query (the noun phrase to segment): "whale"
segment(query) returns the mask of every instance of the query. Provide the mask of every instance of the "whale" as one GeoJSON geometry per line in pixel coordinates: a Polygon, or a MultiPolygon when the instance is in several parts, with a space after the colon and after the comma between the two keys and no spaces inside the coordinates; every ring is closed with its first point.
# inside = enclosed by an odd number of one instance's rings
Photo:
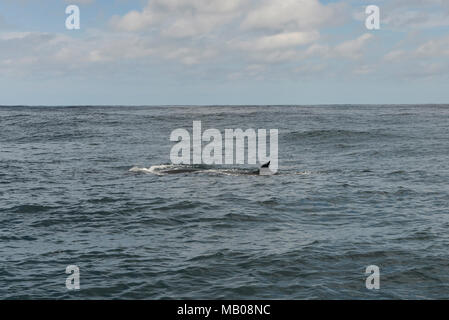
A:
{"type": "Polygon", "coordinates": [[[236,175],[257,175],[264,176],[273,175],[276,173],[270,170],[271,160],[270,162],[264,164],[258,169],[253,170],[243,169],[239,170],[222,168],[224,169],[212,168],[206,168],[190,167],[170,165],[157,165],[150,168],[144,168],[134,167],[129,170],[130,172],[139,173],[149,173],[159,175],[168,175],[196,173],[212,173],[236,175]]]}
{"type": "Polygon", "coordinates": [[[274,172],[270,170],[270,167],[271,161],[267,162],[268,163],[263,164],[259,170],[259,175],[264,176],[272,175],[276,174],[274,172]]]}

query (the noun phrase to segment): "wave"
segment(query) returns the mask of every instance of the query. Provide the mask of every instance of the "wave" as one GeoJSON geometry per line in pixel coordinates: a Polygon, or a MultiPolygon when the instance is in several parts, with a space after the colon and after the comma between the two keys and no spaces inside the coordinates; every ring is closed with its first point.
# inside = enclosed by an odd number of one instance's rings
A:
{"type": "Polygon", "coordinates": [[[14,213],[24,214],[31,213],[40,213],[47,212],[53,210],[58,209],[57,207],[41,205],[37,204],[24,204],[22,205],[14,206],[14,207],[6,209],[0,210],[3,211],[10,211],[14,213]]]}
{"type": "Polygon", "coordinates": [[[299,131],[295,131],[289,132],[284,135],[284,138],[288,140],[292,139],[293,140],[311,138],[317,138],[321,139],[332,138],[372,138],[385,137],[392,136],[385,133],[378,131],[362,131],[348,130],[336,129],[334,130],[321,130],[299,131]]]}

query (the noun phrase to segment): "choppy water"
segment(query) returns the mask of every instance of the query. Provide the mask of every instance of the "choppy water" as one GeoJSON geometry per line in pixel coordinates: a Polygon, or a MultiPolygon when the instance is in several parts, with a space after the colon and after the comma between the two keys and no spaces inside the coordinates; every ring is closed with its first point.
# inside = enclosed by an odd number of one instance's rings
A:
{"type": "Polygon", "coordinates": [[[294,299],[449,298],[449,106],[371,106],[243,107],[124,107],[0,108],[0,298],[120,298],[157,299],[164,298],[221,299],[294,299]],[[201,120],[204,128],[252,128],[279,129],[279,175],[266,177],[239,173],[252,171],[254,166],[216,167],[201,168],[173,175],[155,174],[153,170],[169,164],[171,130],[178,128],[192,129],[192,120],[201,120]],[[81,269],[81,291],[69,292],[65,287],[65,267],[75,264],[81,269]],[[375,292],[365,289],[365,268],[375,264],[381,268],[381,289],[375,292]]]}

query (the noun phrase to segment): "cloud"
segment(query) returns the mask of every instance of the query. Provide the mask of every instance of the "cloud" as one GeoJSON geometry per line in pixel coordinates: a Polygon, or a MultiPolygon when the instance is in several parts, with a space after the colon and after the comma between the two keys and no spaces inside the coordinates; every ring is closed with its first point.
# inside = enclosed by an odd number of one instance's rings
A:
{"type": "Polygon", "coordinates": [[[114,30],[134,34],[139,34],[143,37],[150,36],[154,39],[156,54],[163,54],[164,58],[171,57],[184,64],[192,65],[207,61],[222,54],[231,53],[235,56],[239,51],[247,53],[247,60],[263,61],[267,63],[275,63],[292,60],[298,57],[298,47],[315,43],[320,37],[319,26],[335,25],[336,21],[341,21],[344,15],[340,15],[343,6],[334,4],[324,5],[317,0],[285,0],[281,2],[270,0],[261,1],[251,0],[153,0],[148,2],[140,11],[133,10],[121,16],[114,16],[110,21],[110,25],[114,30]],[[201,54],[202,50],[208,54],[201,54]],[[185,42],[188,38],[190,43],[185,42]]]}
{"type": "Polygon", "coordinates": [[[161,17],[156,15],[151,11],[146,8],[141,12],[133,10],[126,14],[124,17],[114,16],[111,19],[111,24],[114,29],[121,31],[140,31],[154,23],[161,20],[161,17]]]}
{"type": "Polygon", "coordinates": [[[33,73],[37,70],[45,70],[44,74],[54,74],[54,71],[59,74],[69,72],[77,68],[87,68],[91,65],[95,64],[131,60],[136,60],[147,57],[154,52],[149,41],[143,41],[140,37],[136,36],[108,35],[98,35],[83,39],[71,37],[63,34],[35,32],[11,32],[0,34],[0,62],[6,63],[7,69],[2,71],[14,71],[19,74],[28,73],[33,73]]]}
{"type": "Polygon", "coordinates": [[[187,37],[207,33],[229,21],[239,13],[239,9],[248,1],[244,0],[229,0],[225,1],[219,0],[154,0],[148,2],[141,12],[133,10],[122,17],[118,16],[114,16],[111,20],[111,24],[116,30],[132,32],[135,31],[144,31],[150,26],[159,25],[164,25],[164,35],[176,37],[187,37]]]}
{"type": "Polygon", "coordinates": [[[382,57],[385,62],[396,63],[405,63],[416,64],[418,61],[421,62],[425,59],[431,59],[438,58],[447,59],[449,56],[449,36],[446,36],[429,40],[419,44],[414,48],[408,48],[403,47],[390,51],[382,57]]]}
{"type": "Polygon", "coordinates": [[[224,24],[226,22],[232,20],[232,15],[212,13],[208,14],[185,14],[174,22],[161,32],[161,35],[166,37],[179,38],[193,37],[199,35],[204,35],[217,28],[224,24]]]}
{"type": "Polygon", "coordinates": [[[432,29],[432,28],[449,26],[449,1],[445,0],[390,0],[381,6],[382,24],[390,29],[406,31],[412,29],[418,30],[421,29],[432,29]]]}
{"type": "Polygon", "coordinates": [[[384,55],[383,60],[385,61],[392,62],[399,61],[402,59],[407,55],[406,51],[402,50],[393,50],[384,55]]]}
{"type": "Polygon", "coordinates": [[[122,16],[115,15],[109,23],[115,30],[129,32],[146,32],[152,27],[159,29],[161,36],[179,38],[206,35],[218,30],[228,28],[233,29],[237,27],[247,31],[262,29],[274,33],[306,31],[317,31],[320,27],[336,25],[348,18],[344,4],[332,4],[324,5],[318,0],[285,0],[281,1],[267,0],[263,1],[255,0],[155,0],[149,1],[141,11],[133,10],[122,16]]]}
{"type": "Polygon", "coordinates": [[[365,45],[368,41],[374,37],[373,35],[369,33],[365,33],[356,39],[352,40],[346,41],[336,46],[335,51],[340,56],[353,59],[357,59],[361,57],[362,55],[362,51],[365,45]]]}
{"type": "Polygon", "coordinates": [[[449,26],[449,12],[427,12],[420,10],[409,10],[405,11],[392,11],[387,13],[383,21],[390,28],[406,30],[411,28],[416,29],[427,29],[446,26],[449,26]]]}
{"type": "Polygon", "coordinates": [[[449,37],[447,36],[431,39],[419,37],[414,33],[416,38],[411,41],[405,41],[399,44],[395,49],[388,52],[384,55],[382,60],[384,72],[409,80],[422,78],[429,79],[436,77],[442,77],[447,76],[449,68],[449,37]]]}
{"type": "MultiPolygon", "coordinates": [[[[437,38],[415,38],[413,43],[403,43],[403,34],[389,30],[389,41],[379,41],[387,33],[369,32],[356,35],[345,26],[337,31],[331,29],[348,18],[349,11],[341,2],[326,4],[317,0],[230,0],[226,1],[210,0],[154,0],[145,2],[141,9],[128,11],[105,19],[110,26],[102,25],[85,30],[81,33],[31,32],[0,32],[0,73],[12,75],[32,74],[55,75],[89,72],[93,68],[127,73],[130,65],[139,70],[150,72],[150,65],[179,72],[213,74],[217,77],[227,75],[262,78],[270,72],[311,76],[314,71],[318,74],[337,74],[343,66],[358,76],[384,71],[403,73],[406,64],[414,66],[426,61],[427,70],[436,70],[434,59],[447,57],[449,50],[449,41],[447,37],[437,38]],[[368,61],[367,56],[373,59],[378,61],[368,61]]],[[[410,12],[400,0],[392,0],[391,5],[394,11],[404,7],[406,12],[410,12]]],[[[430,4],[439,5],[438,0],[432,0],[427,3],[411,0],[414,5],[426,8],[430,4]]],[[[359,28],[364,28],[364,23],[360,23],[359,28]]]]}
{"type": "Polygon", "coordinates": [[[434,39],[430,40],[418,47],[415,53],[419,56],[422,57],[436,57],[449,56],[449,36],[448,36],[437,39],[434,39]]]}
{"type": "Polygon", "coordinates": [[[389,2],[392,6],[393,7],[397,8],[401,8],[413,6],[426,6],[424,7],[435,6],[442,8],[441,7],[449,9],[449,3],[445,0],[389,0],[389,2]]]}
{"type": "Polygon", "coordinates": [[[260,37],[253,40],[241,42],[237,46],[245,50],[256,51],[261,51],[281,49],[295,47],[302,45],[308,44],[315,41],[319,38],[319,33],[316,31],[309,32],[290,32],[260,37]]]}
{"type": "Polygon", "coordinates": [[[185,47],[180,48],[163,48],[160,52],[164,57],[166,59],[179,61],[186,65],[192,65],[199,64],[217,55],[217,51],[210,49],[204,50],[185,47]]]}
{"type": "Polygon", "coordinates": [[[243,29],[260,29],[283,30],[311,30],[340,21],[343,14],[343,6],[339,4],[323,5],[317,0],[284,0],[280,1],[264,0],[261,5],[248,12],[242,23],[243,29]]]}

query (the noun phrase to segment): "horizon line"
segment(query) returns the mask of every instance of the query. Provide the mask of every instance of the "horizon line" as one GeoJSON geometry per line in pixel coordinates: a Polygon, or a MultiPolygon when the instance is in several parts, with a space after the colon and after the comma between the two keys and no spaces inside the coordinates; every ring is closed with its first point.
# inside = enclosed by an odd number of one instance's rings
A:
{"type": "Polygon", "coordinates": [[[243,106],[250,107],[284,107],[305,106],[303,107],[311,106],[309,107],[318,106],[433,106],[438,105],[442,106],[447,105],[449,106],[449,102],[447,103],[354,103],[316,104],[153,104],[146,105],[144,104],[140,105],[136,104],[124,105],[95,104],[85,104],[63,105],[54,104],[50,105],[45,105],[41,104],[37,105],[16,104],[12,105],[0,105],[0,108],[11,107],[37,107],[35,108],[44,107],[65,107],[69,108],[80,107],[239,107],[243,106]]]}

